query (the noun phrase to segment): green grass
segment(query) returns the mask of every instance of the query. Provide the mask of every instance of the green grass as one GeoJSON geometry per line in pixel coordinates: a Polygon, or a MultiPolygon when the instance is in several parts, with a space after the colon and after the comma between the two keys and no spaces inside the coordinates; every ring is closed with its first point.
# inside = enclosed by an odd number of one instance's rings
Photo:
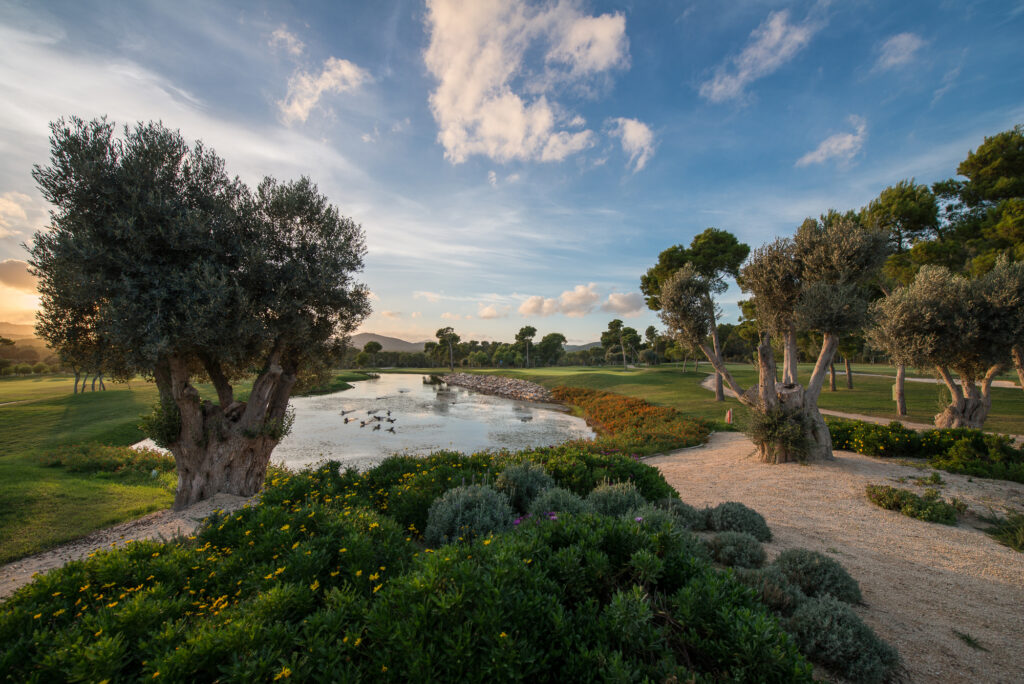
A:
{"type": "MultiPolygon", "coordinates": [[[[138,426],[142,415],[149,412],[159,395],[154,384],[137,378],[129,383],[107,383],[107,391],[72,394],[73,378],[52,376],[40,378],[0,379],[0,402],[19,402],[0,407],[0,562],[6,562],[46,549],[104,527],[170,506],[174,496],[164,484],[144,479],[114,481],[95,475],[69,473],[61,469],[44,467],[37,461],[40,455],[72,445],[92,443],[114,446],[127,446],[145,438],[138,426]]],[[[365,374],[344,372],[332,380],[332,387],[365,378],[365,374]]],[[[245,398],[252,383],[247,381],[236,384],[237,395],[245,398]]],[[[212,386],[198,385],[201,395],[213,394],[212,386]]]]}

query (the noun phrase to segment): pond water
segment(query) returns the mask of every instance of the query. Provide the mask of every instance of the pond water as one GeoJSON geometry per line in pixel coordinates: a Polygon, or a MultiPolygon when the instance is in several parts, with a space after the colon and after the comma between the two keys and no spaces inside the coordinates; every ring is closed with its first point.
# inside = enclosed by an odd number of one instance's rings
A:
{"type": "Polygon", "coordinates": [[[594,434],[582,419],[572,416],[560,405],[516,401],[475,392],[464,388],[425,384],[421,375],[387,374],[378,378],[354,383],[351,389],[328,395],[292,398],[290,402],[295,412],[295,422],[291,432],[274,450],[271,460],[296,469],[326,458],[339,461],[348,466],[364,469],[395,453],[424,455],[436,450],[447,449],[468,453],[489,449],[516,449],[557,444],[568,440],[592,438],[594,434]]]}

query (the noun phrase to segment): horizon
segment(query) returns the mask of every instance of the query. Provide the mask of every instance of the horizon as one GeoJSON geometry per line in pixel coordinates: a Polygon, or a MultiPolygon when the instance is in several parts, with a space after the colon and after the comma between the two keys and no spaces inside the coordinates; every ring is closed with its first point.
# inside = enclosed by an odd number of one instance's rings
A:
{"type": "MultiPolygon", "coordinates": [[[[845,5],[816,2],[672,5],[652,3],[630,8],[594,1],[476,3],[468,13],[447,0],[411,5],[396,1],[371,4],[310,3],[298,9],[240,2],[182,7],[151,2],[116,8],[96,2],[0,7],[0,145],[0,320],[29,325],[38,302],[22,245],[47,224],[47,209],[30,176],[32,165],[48,163],[48,123],[62,116],[108,116],[120,125],[159,119],[191,140],[201,139],[225,158],[228,170],[253,186],[264,175],[292,178],[308,174],[334,204],[366,230],[368,252],[362,280],[372,292],[374,312],[358,330],[406,340],[431,340],[436,329],[450,325],[466,340],[509,340],[525,325],[566,335],[569,345],[593,342],[615,317],[638,330],[663,326],[639,294],[639,278],[663,250],[714,225],[753,247],[793,231],[806,216],[863,207],[884,188],[908,177],[925,184],[955,176],[957,164],[984,139],[1024,121],[1024,75],[1018,69],[1024,5],[931,3],[845,5]]],[[[736,322],[740,293],[734,285],[722,299],[725,322],[736,322]]]]}

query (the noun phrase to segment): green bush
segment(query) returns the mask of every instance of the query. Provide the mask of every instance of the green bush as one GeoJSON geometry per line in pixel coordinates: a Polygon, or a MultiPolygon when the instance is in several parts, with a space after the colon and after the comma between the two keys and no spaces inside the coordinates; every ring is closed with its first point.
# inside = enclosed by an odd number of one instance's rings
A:
{"type": "Polygon", "coordinates": [[[801,462],[805,461],[810,447],[810,443],[807,436],[809,428],[809,419],[802,411],[788,412],[779,407],[767,412],[757,411],[749,411],[743,425],[743,431],[755,445],[762,445],[771,453],[780,452],[788,456],[786,460],[796,459],[801,462]]]}
{"type": "Polygon", "coordinates": [[[139,427],[143,433],[153,440],[160,447],[167,448],[178,440],[181,430],[181,417],[179,409],[174,401],[158,401],[153,407],[149,414],[142,416],[139,427]]]}
{"type": "Polygon", "coordinates": [[[852,682],[863,683],[885,682],[891,679],[899,666],[899,656],[891,646],[877,636],[856,614],[849,606],[829,596],[809,599],[797,608],[787,624],[788,631],[793,635],[803,652],[816,662],[823,664],[852,682]]]}
{"type": "Polygon", "coordinates": [[[932,489],[926,490],[924,496],[920,496],[911,491],[884,485],[868,485],[865,490],[869,500],[882,508],[899,512],[910,517],[926,521],[949,525],[956,525],[959,512],[957,506],[942,500],[936,490],[932,489]]]}
{"type": "Polygon", "coordinates": [[[71,472],[84,473],[128,473],[149,475],[154,469],[160,472],[173,472],[175,468],[175,461],[172,455],[152,449],[107,446],[94,444],[75,445],[46,453],[38,457],[40,464],[49,467],[62,467],[71,472]]]}
{"type": "Polygon", "coordinates": [[[756,569],[736,568],[736,577],[741,582],[752,588],[760,601],[774,611],[784,616],[789,616],[807,597],[799,588],[790,583],[786,577],[776,565],[756,569]]]}
{"type": "Polygon", "coordinates": [[[534,515],[544,515],[551,512],[573,514],[590,513],[594,512],[593,506],[583,498],[574,493],[560,487],[551,487],[540,492],[533,501],[528,512],[534,515]]]}
{"type": "Polygon", "coordinates": [[[810,597],[829,595],[841,601],[849,603],[858,603],[863,599],[858,584],[837,561],[820,553],[806,549],[799,548],[785,550],[778,555],[773,564],[782,574],[788,582],[810,597]]]}
{"type": "Polygon", "coordinates": [[[503,469],[495,481],[495,488],[507,496],[513,508],[519,513],[526,513],[534,499],[545,490],[555,486],[554,480],[547,473],[542,466],[528,461],[512,464],[503,469]]]}
{"type": "Polygon", "coordinates": [[[984,531],[998,542],[1020,552],[1024,552],[1024,514],[1014,513],[1004,518],[996,517],[984,519],[993,525],[984,531]]]}
{"type": "Polygon", "coordinates": [[[974,429],[956,428],[915,431],[895,421],[885,426],[860,421],[829,419],[828,423],[834,448],[880,457],[927,458],[930,466],[950,472],[989,478],[1009,480],[1024,483],[1024,449],[1015,448],[1010,438],[1003,435],[994,435],[974,429]]]}
{"type": "Polygon", "coordinates": [[[647,502],[634,485],[630,482],[618,482],[598,486],[587,496],[587,501],[594,509],[598,513],[611,516],[620,516],[631,513],[644,506],[647,502]]]}
{"type": "Polygon", "coordinates": [[[730,567],[749,568],[759,568],[764,564],[766,557],[765,551],[758,540],[748,533],[728,531],[718,533],[706,540],[712,557],[717,562],[730,567]]]}
{"type": "Polygon", "coordinates": [[[696,531],[702,531],[707,529],[709,511],[706,509],[699,510],[675,498],[666,498],[655,502],[655,506],[671,513],[676,519],[678,524],[684,528],[696,531]]]}
{"type": "Polygon", "coordinates": [[[467,542],[486,535],[511,529],[514,512],[504,495],[489,487],[481,485],[470,485],[449,490],[431,505],[424,537],[427,543],[436,546],[448,543],[463,541],[467,542]]]}
{"type": "Polygon", "coordinates": [[[708,528],[714,531],[727,531],[746,532],[759,541],[764,542],[770,541],[772,537],[771,532],[762,516],[752,509],[738,502],[724,502],[710,510],[708,514],[708,528]]]}
{"type": "Polygon", "coordinates": [[[627,519],[631,519],[648,527],[655,528],[661,528],[665,527],[674,528],[680,526],[677,518],[670,512],[662,508],[659,508],[651,504],[647,504],[621,516],[627,519]]]}
{"type": "Polygon", "coordinates": [[[632,482],[647,501],[679,496],[657,469],[620,452],[606,449],[595,443],[576,441],[552,447],[539,448],[520,453],[522,458],[542,465],[559,486],[585,496],[602,482],[632,482]]]}

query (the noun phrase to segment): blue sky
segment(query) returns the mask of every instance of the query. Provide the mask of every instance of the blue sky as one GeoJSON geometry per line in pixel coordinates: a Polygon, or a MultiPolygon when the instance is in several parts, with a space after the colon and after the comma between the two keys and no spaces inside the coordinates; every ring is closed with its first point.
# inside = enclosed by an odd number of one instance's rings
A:
{"type": "MultiPolygon", "coordinates": [[[[308,174],[341,210],[364,226],[369,249],[363,279],[373,292],[374,313],[362,329],[419,341],[450,324],[466,339],[510,339],[522,325],[564,333],[571,342],[592,342],[615,316],[642,330],[658,319],[643,307],[638,280],[662,250],[712,226],[732,232],[753,247],[793,230],[806,216],[864,206],[886,186],[910,176],[927,183],[954,175],[956,166],[985,137],[1024,121],[1024,2],[617,2],[452,2],[78,2],[0,2],[0,320],[30,323],[35,302],[21,244],[46,225],[46,208],[30,177],[31,165],[48,159],[47,122],[64,115],[107,116],[120,123],[157,119],[217,149],[233,172],[254,185],[264,174],[286,179],[308,174]]],[[[726,321],[735,319],[736,288],[723,297],[726,321]]]]}

